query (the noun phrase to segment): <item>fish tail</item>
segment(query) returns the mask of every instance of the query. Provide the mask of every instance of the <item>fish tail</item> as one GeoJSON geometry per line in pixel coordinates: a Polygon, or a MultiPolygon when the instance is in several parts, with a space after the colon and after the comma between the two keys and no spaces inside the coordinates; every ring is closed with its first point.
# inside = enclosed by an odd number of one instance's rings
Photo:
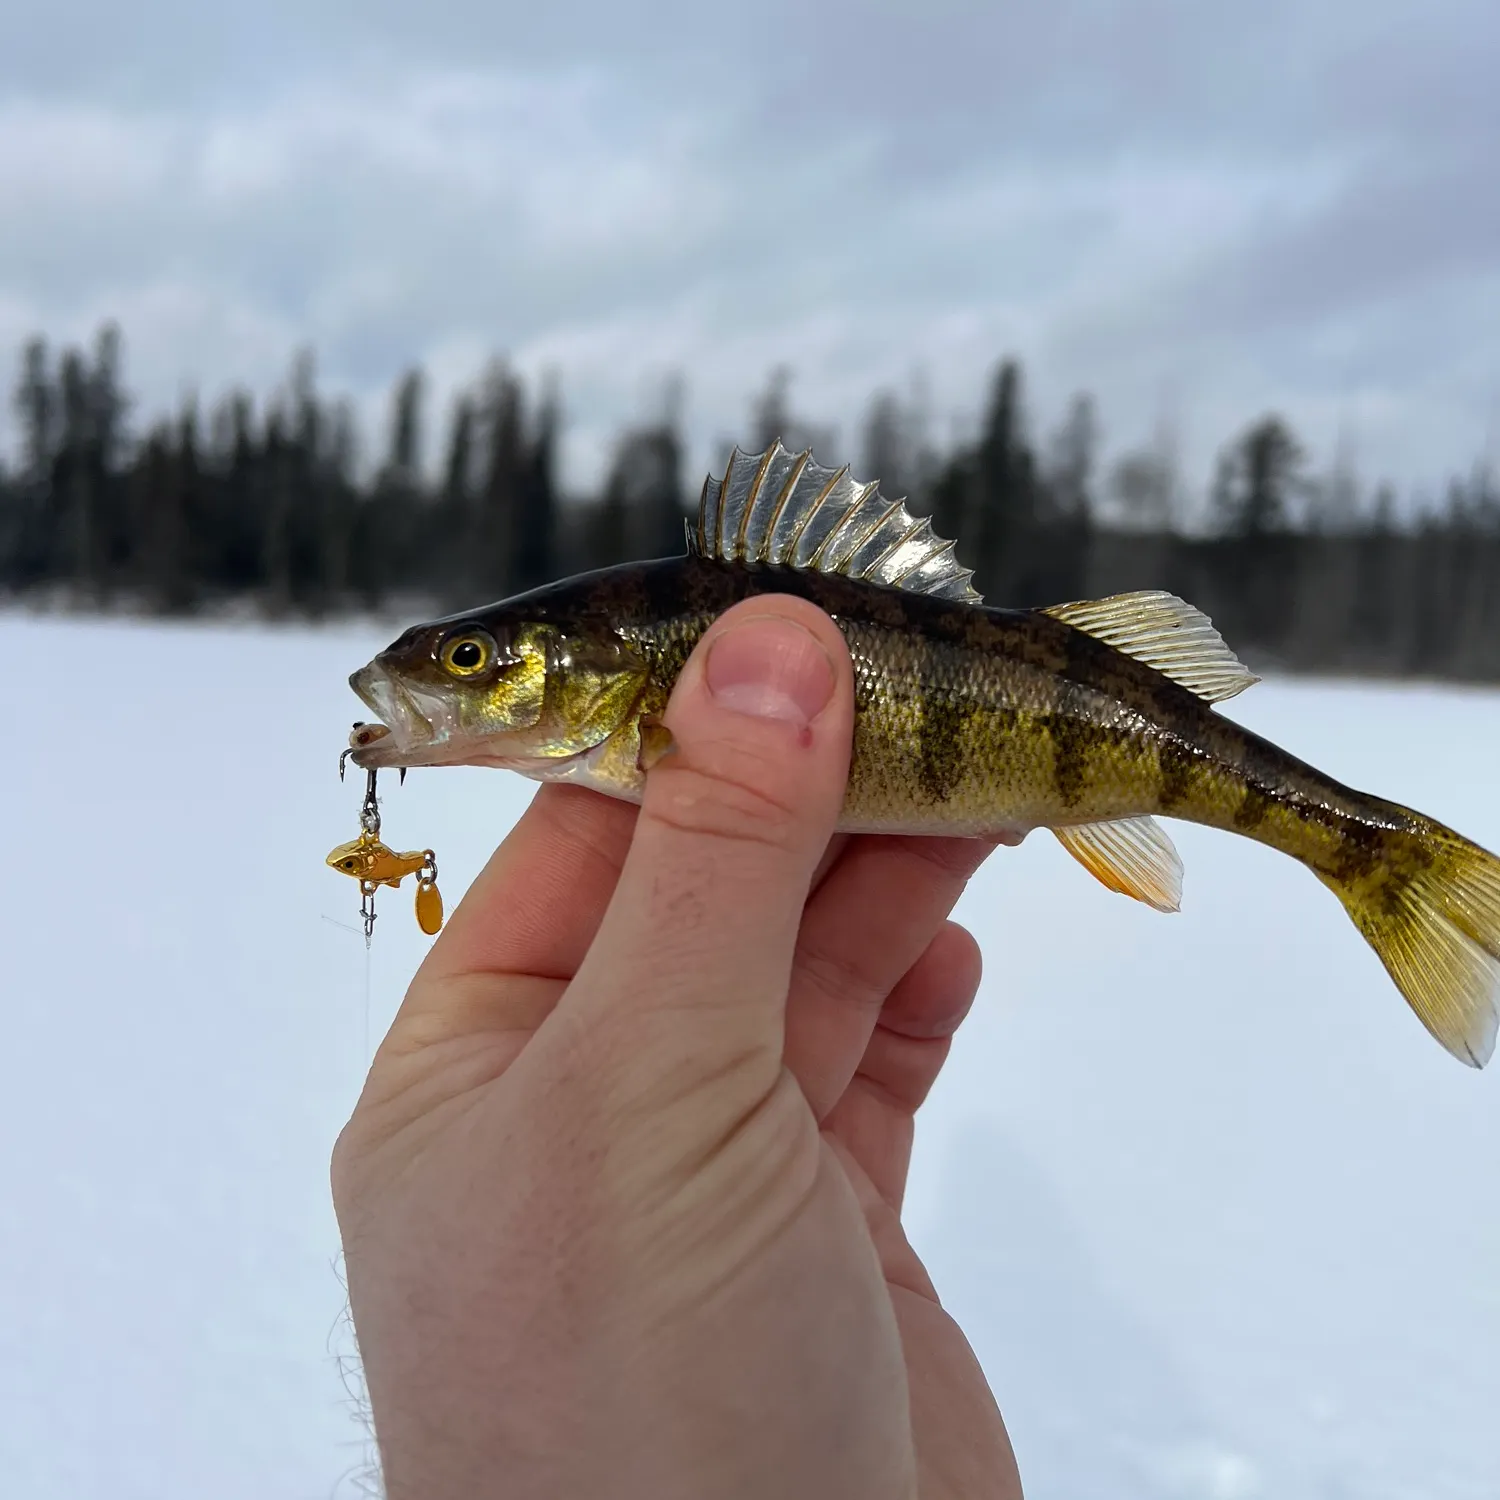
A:
{"type": "Polygon", "coordinates": [[[1500,996],[1500,859],[1436,821],[1390,804],[1376,840],[1351,838],[1351,857],[1314,871],[1336,894],[1424,1026],[1451,1054],[1474,1068],[1484,1067],[1494,1051],[1500,996]]]}

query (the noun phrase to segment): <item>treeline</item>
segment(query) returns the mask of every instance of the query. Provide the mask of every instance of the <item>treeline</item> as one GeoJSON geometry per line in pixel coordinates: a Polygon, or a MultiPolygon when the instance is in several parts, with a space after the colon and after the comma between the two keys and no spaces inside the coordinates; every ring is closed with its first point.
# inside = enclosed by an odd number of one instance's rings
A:
{"type": "MultiPolygon", "coordinates": [[[[658,419],[621,434],[599,494],[562,496],[556,471],[563,416],[556,389],[533,390],[500,362],[452,403],[437,452],[429,454],[424,374],[414,369],[397,383],[379,454],[363,454],[351,405],[318,392],[311,355],[299,356],[283,388],[262,404],[236,390],[205,411],[190,397],[177,414],[134,432],[117,329],[105,327],[91,349],[53,352],[38,338],[24,348],[13,397],[20,442],[12,463],[0,470],[0,592],[16,599],[180,615],[242,607],[273,618],[464,608],[584,569],[683,550],[683,525],[703,476],[686,474],[676,401],[667,400],[658,419]]],[[[933,515],[939,533],[956,538],[987,599],[1024,606],[1148,587],[1168,588],[1204,608],[1247,658],[1296,669],[1500,680],[1500,488],[1482,467],[1449,483],[1440,503],[1399,508],[1389,488],[1365,498],[1346,464],[1317,475],[1293,431],[1276,415],[1259,419],[1224,445],[1208,495],[1194,503],[1166,440],[1099,470],[1099,427],[1091,400],[1078,396],[1055,431],[1039,441],[1025,418],[1021,368],[1007,360],[995,372],[976,436],[943,452],[928,441],[920,402],[887,392],[873,398],[859,439],[845,455],[789,408],[787,376],[778,371],[751,410],[740,446],[812,445],[825,463],[853,459],[858,473],[933,515]]]]}

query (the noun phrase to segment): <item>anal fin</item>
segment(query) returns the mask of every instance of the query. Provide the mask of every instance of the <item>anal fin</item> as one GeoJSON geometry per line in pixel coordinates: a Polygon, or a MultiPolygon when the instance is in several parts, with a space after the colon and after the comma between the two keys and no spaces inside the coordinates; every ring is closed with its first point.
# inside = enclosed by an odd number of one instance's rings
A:
{"type": "Polygon", "coordinates": [[[1180,908],[1183,866],[1171,839],[1152,816],[1143,817],[1055,828],[1053,832],[1064,848],[1108,889],[1143,902],[1162,912],[1177,912],[1180,908]]]}

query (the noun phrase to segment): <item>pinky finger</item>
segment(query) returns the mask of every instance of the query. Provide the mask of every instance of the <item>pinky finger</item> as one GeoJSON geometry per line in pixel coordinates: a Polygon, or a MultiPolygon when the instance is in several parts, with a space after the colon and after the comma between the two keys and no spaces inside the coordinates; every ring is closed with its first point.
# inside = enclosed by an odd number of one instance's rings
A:
{"type": "Polygon", "coordinates": [[[887,1204],[899,1211],[905,1190],[916,1112],[929,1093],[947,1057],[953,1033],[968,1012],[978,988],[981,967],[978,946],[967,930],[949,921],[888,997],[854,1078],[826,1120],[825,1130],[837,1138],[857,1161],[887,1204]]]}

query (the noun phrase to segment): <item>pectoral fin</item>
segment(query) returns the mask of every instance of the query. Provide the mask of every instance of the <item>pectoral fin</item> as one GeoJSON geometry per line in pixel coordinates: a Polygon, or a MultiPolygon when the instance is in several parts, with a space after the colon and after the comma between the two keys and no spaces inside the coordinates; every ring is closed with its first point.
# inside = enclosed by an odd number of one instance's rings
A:
{"type": "Polygon", "coordinates": [[[1061,845],[1108,889],[1135,898],[1163,912],[1177,912],[1180,906],[1183,866],[1173,843],[1154,818],[1145,817],[1057,828],[1053,830],[1061,845]]]}
{"type": "Polygon", "coordinates": [[[639,770],[643,773],[647,773],[664,758],[676,751],[677,746],[670,730],[660,718],[653,714],[642,716],[638,729],[639,747],[637,762],[639,770]]]}

